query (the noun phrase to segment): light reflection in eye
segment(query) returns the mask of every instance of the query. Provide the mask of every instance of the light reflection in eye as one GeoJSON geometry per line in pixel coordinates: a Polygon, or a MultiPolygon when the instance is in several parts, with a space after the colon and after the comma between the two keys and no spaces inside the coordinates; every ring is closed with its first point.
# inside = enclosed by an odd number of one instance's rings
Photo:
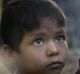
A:
{"type": "Polygon", "coordinates": [[[34,45],[38,46],[42,46],[44,43],[43,39],[39,38],[36,38],[33,42],[34,45]]]}
{"type": "Polygon", "coordinates": [[[58,36],[57,36],[55,40],[57,44],[58,43],[63,43],[65,39],[65,36],[64,35],[60,35],[58,36]]]}

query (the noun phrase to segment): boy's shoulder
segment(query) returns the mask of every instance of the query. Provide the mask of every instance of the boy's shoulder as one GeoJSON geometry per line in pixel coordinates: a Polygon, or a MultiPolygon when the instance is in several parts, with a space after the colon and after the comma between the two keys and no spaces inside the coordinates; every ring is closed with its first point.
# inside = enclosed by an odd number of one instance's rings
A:
{"type": "Polygon", "coordinates": [[[8,68],[7,67],[4,61],[4,59],[0,54],[0,74],[12,74],[8,68]]]}
{"type": "Polygon", "coordinates": [[[0,74],[11,74],[7,67],[1,62],[0,63],[0,74]]]}

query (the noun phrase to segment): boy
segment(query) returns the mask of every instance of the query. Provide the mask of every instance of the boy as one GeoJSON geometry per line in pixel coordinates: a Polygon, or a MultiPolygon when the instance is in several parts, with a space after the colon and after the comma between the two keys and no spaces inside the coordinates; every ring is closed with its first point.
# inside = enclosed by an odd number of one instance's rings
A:
{"type": "Polygon", "coordinates": [[[65,32],[66,34],[65,27],[65,19],[64,15],[60,9],[57,5],[56,3],[51,0],[20,0],[18,1],[10,2],[6,7],[3,14],[2,23],[1,31],[3,42],[4,40],[4,48],[6,56],[7,57],[11,60],[10,61],[16,64],[17,68],[16,74],[60,74],[60,73],[64,66],[66,62],[68,53],[68,47],[65,32]]]}

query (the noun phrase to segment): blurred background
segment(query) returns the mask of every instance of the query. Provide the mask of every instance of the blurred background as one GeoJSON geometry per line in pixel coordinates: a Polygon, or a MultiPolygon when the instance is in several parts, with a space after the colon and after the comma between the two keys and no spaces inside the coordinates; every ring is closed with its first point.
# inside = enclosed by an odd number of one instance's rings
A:
{"type": "MultiPolygon", "coordinates": [[[[1,18],[2,6],[2,0],[0,0],[0,20],[1,22],[1,18]]],[[[1,23],[0,22],[0,24],[1,24],[1,23]]]]}
{"type": "MultiPolygon", "coordinates": [[[[63,74],[74,74],[74,70],[75,72],[78,66],[78,64],[77,59],[80,58],[80,0],[54,0],[61,8],[64,12],[66,16],[67,24],[67,31],[68,39],[68,43],[70,50],[73,55],[73,56],[69,58],[69,62],[67,66],[66,64],[66,67],[62,73],[63,74]]],[[[0,20],[1,22],[1,18],[2,6],[2,0],[0,0],[0,20]]],[[[8,3],[6,2],[10,0],[4,0],[4,3],[8,3]]]]}

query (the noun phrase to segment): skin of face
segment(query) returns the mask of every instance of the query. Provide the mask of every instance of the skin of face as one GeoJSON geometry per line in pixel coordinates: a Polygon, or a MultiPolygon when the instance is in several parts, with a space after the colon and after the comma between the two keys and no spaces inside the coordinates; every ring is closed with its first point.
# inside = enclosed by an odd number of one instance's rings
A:
{"type": "MultiPolygon", "coordinates": [[[[13,59],[13,60],[16,64],[21,74],[22,71],[22,74],[60,74],[60,73],[66,62],[68,53],[68,47],[65,32],[65,27],[59,27],[55,21],[48,18],[43,18],[45,19],[42,19],[40,23],[40,27],[30,32],[25,32],[24,36],[19,46],[19,49],[20,53],[18,53],[14,51],[8,53],[8,55],[11,55],[8,57],[13,59]]],[[[10,48],[7,49],[10,50],[10,48]]]]}

